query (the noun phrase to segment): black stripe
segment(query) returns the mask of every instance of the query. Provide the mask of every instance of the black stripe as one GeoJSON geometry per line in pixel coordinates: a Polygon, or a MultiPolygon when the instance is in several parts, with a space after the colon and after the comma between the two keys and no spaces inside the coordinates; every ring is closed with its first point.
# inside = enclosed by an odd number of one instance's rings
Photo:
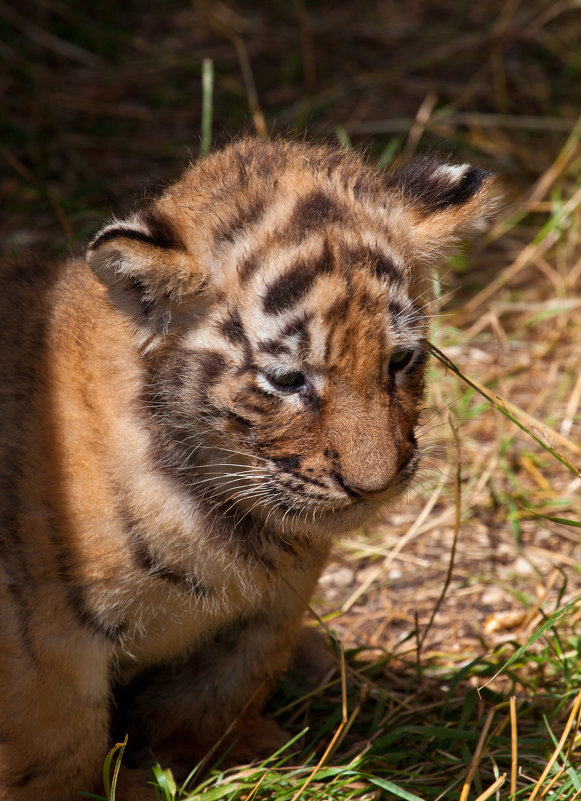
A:
{"type": "Polygon", "coordinates": [[[312,232],[330,224],[342,221],[345,215],[343,210],[321,190],[315,190],[306,197],[297,202],[283,234],[284,238],[288,237],[296,243],[304,239],[312,232]]]}
{"type": "Polygon", "coordinates": [[[271,315],[279,314],[289,309],[302,300],[311,288],[317,276],[316,272],[311,265],[301,264],[285,274],[269,286],[263,305],[265,312],[271,315]]]}
{"type": "Polygon", "coordinates": [[[220,327],[222,332],[227,338],[231,342],[234,344],[242,344],[247,345],[249,341],[242,322],[236,310],[230,312],[225,321],[223,321],[220,327]]]}
{"type": "Polygon", "coordinates": [[[364,269],[367,268],[374,277],[380,280],[389,279],[390,283],[398,285],[403,281],[403,271],[389,255],[375,248],[363,247],[350,248],[343,251],[342,257],[348,274],[353,272],[354,268],[364,269]]]}
{"type": "Polygon", "coordinates": [[[237,345],[242,345],[244,352],[244,361],[238,372],[245,372],[251,369],[255,369],[253,362],[253,356],[252,347],[242,322],[237,311],[233,310],[229,314],[225,321],[223,321],[220,327],[221,331],[232,344],[237,345]]]}
{"type": "Polygon", "coordinates": [[[383,297],[373,296],[364,291],[357,297],[357,306],[359,310],[367,315],[372,315],[378,312],[381,307],[383,301],[383,297]]]}
{"type": "Polygon", "coordinates": [[[217,351],[209,350],[200,350],[191,352],[191,358],[195,363],[198,368],[199,374],[199,386],[205,390],[209,388],[217,382],[227,367],[226,361],[223,355],[217,351]]]}
{"type": "Polygon", "coordinates": [[[329,498],[328,487],[320,482],[311,481],[301,474],[293,474],[293,478],[297,479],[299,483],[287,480],[284,476],[279,479],[279,487],[292,492],[296,496],[310,503],[314,500],[322,500],[328,502],[329,498]],[[307,483],[315,485],[326,490],[326,493],[320,493],[304,486],[307,483]]]}
{"type": "Polygon", "coordinates": [[[152,243],[157,247],[163,249],[186,250],[185,245],[178,234],[168,216],[161,213],[158,209],[152,208],[148,208],[142,215],[145,224],[151,235],[152,243]]]}
{"type": "Polygon", "coordinates": [[[137,241],[150,245],[155,246],[156,244],[152,236],[139,230],[125,227],[117,227],[106,231],[97,237],[89,246],[89,250],[95,250],[102,246],[106,242],[119,238],[137,241]]]}
{"type": "MultiPolygon", "coordinates": [[[[49,268],[37,274],[35,262],[21,265],[19,275],[4,275],[5,297],[12,297],[12,303],[2,309],[5,331],[10,329],[8,315],[20,315],[12,321],[18,324],[19,337],[12,340],[13,350],[2,349],[3,371],[12,378],[2,386],[2,400],[7,418],[11,421],[11,442],[0,442],[0,459],[3,478],[0,482],[0,556],[8,574],[7,587],[13,598],[23,648],[32,661],[37,661],[38,640],[32,625],[38,604],[38,594],[46,582],[53,581],[55,589],[63,593],[72,613],[81,626],[115,641],[118,634],[116,628],[101,623],[86,605],[86,588],[79,584],[78,572],[73,559],[66,547],[66,539],[60,528],[63,524],[58,495],[49,494],[38,464],[30,463],[30,454],[34,444],[31,417],[44,396],[44,414],[49,417],[51,411],[42,382],[47,356],[45,326],[47,315],[38,313],[41,305],[47,303],[47,295],[57,275],[49,268]],[[38,555],[24,539],[31,524],[28,510],[22,506],[22,486],[35,484],[40,498],[38,515],[51,546],[47,564],[37,564],[38,555]],[[29,402],[36,392],[38,397],[34,403],[29,402]],[[11,289],[9,279],[16,282],[11,289]],[[24,307],[28,314],[21,315],[24,307]]],[[[76,267],[66,274],[70,292],[76,283],[83,291],[84,281],[76,267]]],[[[58,487],[58,476],[51,476],[58,487]]]]}
{"type": "Polygon", "coordinates": [[[78,621],[82,626],[105,638],[114,643],[118,642],[123,634],[123,626],[102,621],[87,607],[86,597],[88,586],[79,584],[75,579],[76,573],[72,555],[61,540],[53,537],[53,541],[57,548],[57,561],[59,576],[63,583],[69,607],[73,610],[78,621]]]}
{"type": "MultiPolygon", "coordinates": [[[[271,410],[273,406],[282,403],[282,399],[277,395],[267,391],[256,385],[250,384],[245,389],[246,393],[253,395],[260,399],[264,399],[268,402],[264,411],[266,412],[271,410]]],[[[241,393],[236,397],[241,403],[245,403],[245,397],[243,393],[241,393]]]]}
{"type": "Polygon", "coordinates": [[[292,352],[290,348],[279,340],[268,339],[258,343],[257,347],[260,351],[274,356],[287,354],[291,354],[292,352]]]}
{"type": "Polygon", "coordinates": [[[36,778],[48,772],[46,768],[37,763],[35,763],[22,770],[21,775],[17,778],[11,780],[7,782],[7,786],[13,788],[22,788],[27,786],[36,778]]]}
{"type": "Polygon", "coordinates": [[[402,276],[402,272],[391,257],[386,254],[377,252],[375,253],[369,253],[370,267],[372,275],[379,279],[384,279],[388,278],[391,282],[400,283],[402,276]]]}
{"type": "Polygon", "coordinates": [[[220,410],[218,408],[218,414],[225,419],[238,423],[241,426],[246,429],[252,428],[253,424],[249,419],[239,414],[228,409],[220,410]]]}
{"type": "Polygon", "coordinates": [[[366,183],[363,178],[358,178],[353,185],[353,195],[356,200],[360,200],[361,198],[367,190],[366,183]]]}
{"type": "MultiPolygon", "coordinates": [[[[301,473],[301,478],[306,482],[313,485],[324,489],[328,491],[328,487],[326,483],[307,475],[301,473]]],[[[315,497],[321,497],[320,495],[315,497]]]]}
{"type": "Polygon", "coordinates": [[[287,472],[295,473],[299,469],[301,465],[301,457],[297,454],[293,454],[282,457],[278,457],[272,458],[272,461],[281,469],[287,472]]]}
{"type": "Polygon", "coordinates": [[[141,521],[135,517],[121,497],[121,489],[118,490],[117,512],[124,529],[133,557],[135,565],[141,570],[146,572],[149,576],[168,581],[173,584],[178,585],[186,589],[189,594],[199,597],[207,595],[207,588],[192,575],[168,565],[163,560],[152,548],[143,531],[141,521]]]}
{"type": "MultiPolygon", "coordinates": [[[[305,482],[324,489],[328,491],[328,486],[323,482],[308,475],[302,474],[304,473],[300,473],[296,475],[301,478],[301,480],[305,482]]],[[[321,497],[321,495],[317,495],[314,497],[321,497]]]]}
{"type": "MultiPolygon", "coordinates": [[[[147,420],[152,429],[152,453],[158,470],[169,476],[184,489],[196,509],[207,517],[205,530],[212,539],[220,538],[226,552],[237,558],[249,559],[258,564],[266,571],[274,569],[275,565],[263,552],[264,540],[269,535],[262,520],[255,521],[252,515],[240,514],[231,500],[223,496],[213,488],[199,485],[200,471],[195,461],[196,455],[195,449],[183,441],[183,425],[188,420],[174,410],[172,418],[161,414],[147,416],[147,420]]],[[[152,360],[149,366],[148,390],[145,395],[145,407],[152,402],[159,402],[159,397],[176,396],[171,381],[180,380],[173,366],[170,376],[164,376],[156,361],[152,360]]],[[[202,357],[209,379],[215,378],[222,366],[223,357],[213,351],[201,351],[194,353],[183,351],[189,359],[202,357]]],[[[219,408],[202,396],[197,398],[197,412],[219,420],[232,415],[229,410],[219,408]]],[[[134,559],[143,568],[159,567],[161,560],[155,555],[139,554],[140,545],[137,537],[136,547],[138,552],[134,559]],[[155,562],[151,561],[150,556],[154,556],[155,562]]],[[[129,543],[141,533],[138,524],[132,529],[130,516],[126,514],[128,539],[129,543]]],[[[235,413],[232,418],[242,425],[252,428],[252,422],[235,413]]],[[[207,389],[198,377],[195,384],[201,394],[207,389]]],[[[269,407],[281,399],[269,397],[269,407]]],[[[200,587],[192,580],[191,588],[200,587]]],[[[180,572],[170,568],[175,576],[180,572]]],[[[146,540],[141,534],[141,542],[146,540]]]]}
{"type": "Polygon", "coordinates": [[[307,391],[300,396],[306,401],[312,412],[319,412],[322,406],[322,402],[321,398],[315,391],[313,387],[308,387],[307,391]]]}
{"type": "Polygon", "coordinates": [[[396,319],[401,317],[406,314],[406,310],[404,306],[399,302],[395,300],[391,299],[388,304],[389,311],[391,316],[396,319]]]}
{"type": "Polygon", "coordinates": [[[130,542],[137,567],[147,572],[149,576],[168,581],[173,584],[183,587],[192,595],[198,597],[205,597],[208,593],[207,588],[192,575],[179,571],[163,562],[158,555],[154,553],[150,546],[145,540],[141,532],[134,530],[130,542]]]}
{"type": "Polygon", "coordinates": [[[298,338],[300,345],[303,350],[307,350],[310,345],[311,337],[308,325],[311,319],[311,315],[305,313],[300,316],[292,318],[281,331],[281,337],[289,337],[298,338]]]}
{"type": "Polygon", "coordinates": [[[269,285],[263,303],[263,307],[266,313],[273,315],[279,314],[290,309],[302,300],[309,291],[315,281],[320,275],[329,274],[333,268],[333,262],[329,248],[326,246],[321,256],[313,261],[300,263],[269,285]]]}
{"type": "Polygon", "coordinates": [[[184,245],[167,217],[154,209],[150,209],[141,214],[145,227],[148,228],[148,233],[133,227],[119,226],[108,229],[96,237],[89,247],[90,250],[95,250],[107,242],[119,238],[134,240],[165,250],[175,249],[184,250],[184,245]]]}
{"type": "Polygon", "coordinates": [[[27,654],[34,663],[38,663],[39,660],[36,651],[36,643],[31,631],[31,622],[32,614],[29,601],[31,594],[29,588],[33,582],[28,575],[26,568],[22,565],[18,570],[21,575],[16,579],[13,578],[13,567],[5,564],[5,568],[11,579],[6,586],[15,601],[18,618],[18,628],[27,654]]]}
{"type": "Polygon", "coordinates": [[[5,462],[2,466],[7,470],[7,477],[0,482],[0,492],[3,500],[0,506],[0,523],[2,530],[2,537],[0,537],[0,556],[8,577],[6,586],[13,599],[18,619],[18,629],[28,656],[34,662],[38,662],[35,647],[35,641],[31,631],[32,604],[33,599],[29,588],[33,587],[35,582],[28,569],[25,545],[21,536],[21,521],[23,513],[21,494],[18,490],[17,482],[23,471],[19,463],[22,457],[17,448],[8,446],[5,449],[5,462]]]}
{"type": "Polygon", "coordinates": [[[237,236],[243,233],[245,229],[257,223],[264,213],[265,203],[264,198],[255,199],[247,206],[243,208],[238,207],[232,214],[230,218],[215,228],[215,238],[217,245],[222,241],[234,242],[237,236]]]}
{"type": "MultiPolygon", "coordinates": [[[[270,457],[273,462],[285,473],[290,475],[303,483],[307,483],[324,489],[328,490],[327,485],[321,481],[306,474],[300,471],[302,459],[298,454],[285,457],[270,457]]],[[[312,472],[312,468],[307,468],[307,470],[312,472]]]]}
{"type": "Polygon", "coordinates": [[[256,454],[266,456],[269,458],[274,448],[286,446],[286,439],[281,436],[266,439],[256,440],[255,443],[256,454]]]}
{"type": "Polygon", "coordinates": [[[469,200],[481,187],[487,177],[493,173],[474,167],[470,167],[466,172],[459,183],[450,186],[442,192],[438,201],[434,206],[434,210],[442,210],[450,206],[463,204],[469,200]]]}
{"type": "Polygon", "coordinates": [[[246,284],[261,265],[261,263],[257,257],[249,256],[243,259],[237,266],[237,271],[241,285],[246,284]]]}
{"type": "MultiPolygon", "coordinates": [[[[59,525],[59,514],[46,503],[44,509],[46,534],[54,548],[55,565],[66,600],[79,625],[115,643],[121,638],[122,630],[120,626],[102,621],[88,608],[86,597],[89,587],[78,580],[78,572],[73,555],[69,549],[59,525]]],[[[21,615],[22,635],[30,655],[34,660],[34,645],[30,630],[33,605],[29,603],[24,591],[26,584],[20,584],[23,580],[29,583],[33,578],[27,574],[22,550],[23,560],[17,569],[22,578],[8,585],[17,601],[21,615]]]]}
{"type": "Polygon", "coordinates": [[[349,307],[349,300],[346,296],[342,296],[333,302],[333,303],[326,311],[324,315],[324,321],[329,325],[333,325],[345,318],[349,307]]]}
{"type": "Polygon", "coordinates": [[[427,157],[418,159],[405,167],[391,171],[384,178],[386,186],[399,188],[411,201],[421,206],[426,213],[432,213],[443,210],[451,206],[464,204],[474,196],[482,186],[486,178],[493,174],[488,171],[470,166],[459,180],[448,174],[437,171],[451,165],[443,165],[427,157]]]}

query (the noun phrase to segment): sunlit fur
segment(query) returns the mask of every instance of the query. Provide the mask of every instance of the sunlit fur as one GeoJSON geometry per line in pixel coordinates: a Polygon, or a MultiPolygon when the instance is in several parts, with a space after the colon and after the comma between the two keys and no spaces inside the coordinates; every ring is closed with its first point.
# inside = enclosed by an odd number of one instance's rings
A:
{"type": "Polygon", "coordinates": [[[2,275],[2,469],[0,569],[0,801],[70,801],[78,790],[98,790],[102,761],[113,740],[129,732],[127,760],[117,799],[131,801],[152,797],[141,768],[155,756],[178,771],[189,769],[237,717],[231,759],[247,759],[276,744],[277,732],[258,717],[271,682],[287,665],[304,609],[334,538],[368,520],[408,485],[419,463],[415,434],[423,392],[431,266],[463,229],[484,212],[490,177],[483,170],[422,159],[385,175],[375,172],[357,155],[329,147],[246,139],[191,166],[162,196],[128,219],[104,226],[83,258],[54,265],[36,261],[7,266],[2,275]]]}

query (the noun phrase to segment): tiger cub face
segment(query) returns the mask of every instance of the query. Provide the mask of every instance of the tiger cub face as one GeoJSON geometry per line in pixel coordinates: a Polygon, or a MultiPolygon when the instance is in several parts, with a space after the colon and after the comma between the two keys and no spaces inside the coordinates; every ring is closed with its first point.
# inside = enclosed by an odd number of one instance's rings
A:
{"type": "Polygon", "coordinates": [[[89,248],[89,265],[109,287],[111,299],[127,317],[136,332],[145,367],[146,399],[157,463],[210,511],[234,521],[251,520],[281,539],[325,537],[355,527],[406,487],[418,465],[417,427],[427,355],[427,321],[431,312],[429,268],[460,230],[482,214],[490,180],[489,173],[465,165],[452,167],[426,159],[384,175],[371,170],[358,156],[331,148],[247,139],[237,143],[195,165],[144,212],[104,228],[89,248]]]}

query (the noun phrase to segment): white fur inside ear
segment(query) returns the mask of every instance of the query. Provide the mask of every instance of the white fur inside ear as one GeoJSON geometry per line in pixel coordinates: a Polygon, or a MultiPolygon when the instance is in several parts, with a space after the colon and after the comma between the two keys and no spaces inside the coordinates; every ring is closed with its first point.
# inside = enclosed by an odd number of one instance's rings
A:
{"type": "Polygon", "coordinates": [[[119,279],[124,272],[123,265],[123,254],[118,250],[107,247],[103,247],[95,251],[91,250],[87,251],[87,261],[92,271],[108,284],[119,279]]]}
{"type": "Polygon", "coordinates": [[[470,168],[470,164],[464,164],[460,165],[441,165],[433,172],[433,177],[447,179],[451,184],[460,182],[469,168],[470,168]]]}

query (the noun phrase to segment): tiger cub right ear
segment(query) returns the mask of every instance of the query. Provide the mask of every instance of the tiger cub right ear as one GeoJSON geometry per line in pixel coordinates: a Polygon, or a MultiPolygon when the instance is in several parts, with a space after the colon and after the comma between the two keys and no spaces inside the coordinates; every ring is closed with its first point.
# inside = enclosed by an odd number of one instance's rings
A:
{"type": "Polygon", "coordinates": [[[431,262],[444,254],[449,246],[454,244],[457,236],[489,215],[498,203],[498,195],[492,189],[494,177],[491,172],[466,164],[456,165],[443,163],[431,157],[421,157],[402,167],[397,167],[385,174],[384,180],[387,188],[397,200],[397,206],[400,213],[398,217],[404,224],[401,240],[406,241],[406,231],[414,233],[408,239],[416,261],[424,260],[431,262]]]}
{"type": "Polygon", "coordinates": [[[124,221],[116,221],[104,227],[89,246],[87,253],[88,265],[108,289],[112,302],[136,323],[149,328],[156,325],[155,320],[167,319],[169,304],[178,305],[181,301],[198,295],[207,284],[206,271],[202,269],[174,229],[169,220],[156,209],[151,209],[142,214],[135,215],[124,221]]]}

